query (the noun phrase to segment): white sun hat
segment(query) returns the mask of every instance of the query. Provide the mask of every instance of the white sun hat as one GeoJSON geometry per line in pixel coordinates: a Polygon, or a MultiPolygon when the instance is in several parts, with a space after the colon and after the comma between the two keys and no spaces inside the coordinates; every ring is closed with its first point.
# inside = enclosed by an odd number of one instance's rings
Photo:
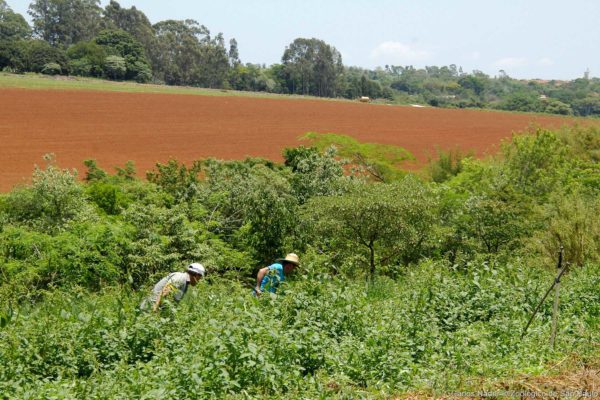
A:
{"type": "Polygon", "coordinates": [[[188,272],[191,272],[200,275],[204,277],[206,272],[205,268],[202,264],[198,263],[191,263],[188,267],[188,272]]]}

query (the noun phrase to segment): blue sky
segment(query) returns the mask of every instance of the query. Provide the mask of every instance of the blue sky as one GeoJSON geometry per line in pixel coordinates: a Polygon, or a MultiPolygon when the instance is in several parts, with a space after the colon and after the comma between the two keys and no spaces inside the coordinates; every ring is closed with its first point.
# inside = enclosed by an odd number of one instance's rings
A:
{"type": "MultiPolygon", "coordinates": [[[[591,76],[600,77],[600,1],[596,0],[478,0],[435,1],[431,0],[319,0],[194,1],[190,0],[121,0],[120,4],[125,8],[134,5],[148,16],[152,23],[167,19],[194,19],[208,27],[213,34],[222,32],[227,40],[234,37],[238,42],[242,62],[269,64],[280,62],[285,46],[298,37],[316,37],[334,46],[341,52],[344,64],[373,68],[387,64],[423,66],[457,64],[466,72],[480,70],[494,77],[501,70],[516,78],[571,79],[582,77],[588,67],[591,76]]],[[[26,15],[30,0],[6,0],[12,10],[26,15]]],[[[109,2],[102,0],[102,7],[109,2]]]]}

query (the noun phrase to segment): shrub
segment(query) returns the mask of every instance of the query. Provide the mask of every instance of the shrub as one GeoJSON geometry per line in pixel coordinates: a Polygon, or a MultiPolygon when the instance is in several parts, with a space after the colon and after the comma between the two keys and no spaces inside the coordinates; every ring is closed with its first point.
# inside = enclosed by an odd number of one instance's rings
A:
{"type": "Polygon", "coordinates": [[[153,76],[151,68],[146,62],[136,61],[131,65],[129,69],[129,73],[133,76],[136,82],[141,83],[146,83],[151,81],[153,76]]]}
{"type": "Polygon", "coordinates": [[[387,145],[375,143],[361,143],[355,139],[348,136],[335,134],[321,134],[312,132],[305,135],[303,138],[312,141],[312,143],[318,150],[324,150],[333,146],[336,148],[337,153],[341,157],[347,158],[352,165],[358,168],[358,173],[366,176],[377,182],[390,182],[402,178],[405,174],[401,167],[403,162],[414,159],[414,156],[406,150],[398,146],[387,145]]]}
{"type": "Polygon", "coordinates": [[[284,151],[285,165],[291,168],[293,173],[291,184],[294,192],[300,204],[304,203],[310,198],[316,196],[330,195],[340,193],[343,189],[344,163],[336,160],[336,151],[334,147],[329,147],[322,155],[316,148],[310,147],[306,148],[302,146],[295,148],[286,148],[284,151]]]}
{"type": "Polygon", "coordinates": [[[184,163],[180,164],[175,160],[171,159],[167,164],[158,163],[155,165],[156,171],[148,171],[146,174],[148,181],[154,183],[166,192],[174,196],[176,201],[192,201],[198,196],[200,183],[199,176],[203,165],[197,161],[192,164],[190,168],[186,167],[184,163]]]}
{"type": "Polygon", "coordinates": [[[105,212],[110,215],[117,215],[124,209],[127,207],[128,201],[119,185],[113,184],[106,182],[95,182],[88,185],[86,191],[91,201],[92,201],[105,212]]]}
{"type": "Polygon", "coordinates": [[[65,53],[62,49],[53,47],[43,40],[31,40],[23,42],[25,55],[26,55],[26,70],[33,72],[42,72],[45,65],[52,63],[60,65],[62,74],[68,72],[68,59],[65,53]]]}
{"type": "Polygon", "coordinates": [[[562,102],[558,100],[553,99],[546,102],[544,106],[544,112],[549,113],[563,115],[572,115],[573,111],[570,105],[562,102]]]}
{"type": "Polygon", "coordinates": [[[60,170],[55,164],[54,155],[46,155],[47,166],[43,170],[36,166],[34,172],[31,186],[18,189],[10,193],[6,200],[7,208],[6,212],[9,220],[27,225],[53,233],[63,229],[72,221],[79,218],[92,218],[93,216],[86,204],[83,187],[76,181],[77,171],[60,170]]]}
{"type": "Polygon", "coordinates": [[[461,150],[457,148],[449,151],[437,150],[437,159],[433,160],[429,159],[429,171],[432,181],[439,183],[443,182],[459,174],[462,170],[462,162],[464,158],[469,158],[473,157],[473,152],[468,152],[464,155],[461,150]]]}
{"type": "Polygon", "coordinates": [[[510,143],[505,143],[502,150],[505,158],[504,164],[508,180],[514,185],[515,189],[538,202],[543,202],[561,178],[562,173],[567,164],[568,151],[554,132],[538,129],[535,133],[515,136],[510,143]]]}
{"type": "Polygon", "coordinates": [[[104,61],[104,75],[110,79],[119,80],[125,78],[126,70],[126,63],[124,58],[117,56],[112,55],[106,57],[104,61]]]}
{"type": "Polygon", "coordinates": [[[51,75],[58,75],[62,73],[62,71],[61,66],[57,63],[47,63],[42,67],[41,72],[42,74],[51,75]]]}
{"type": "Polygon", "coordinates": [[[93,41],[82,41],[69,47],[67,51],[67,55],[71,61],[70,62],[74,69],[73,74],[76,68],[81,74],[79,75],[101,77],[103,72],[103,67],[107,54],[104,48],[93,41]]]}
{"type": "Polygon", "coordinates": [[[558,191],[551,198],[549,202],[543,206],[542,214],[544,219],[543,228],[534,235],[528,243],[530,247],[543,257],[542,262],[547,265],[553,265],[561,245],[564,246],[564,261],[576,266],[581,266],[587,262],[600,262],[600,226],[596,223],[600,210],[600,201],[593,196],[577,191],[570,193],[558,191]]]}
{"type": "Polygon", "coordinates": [[[77,59],[69,61],[69,68],[72,75],[81,76],[90,76],[92,71],[92,64],[87,59],[83,58],[84,59],[77,59]]]}

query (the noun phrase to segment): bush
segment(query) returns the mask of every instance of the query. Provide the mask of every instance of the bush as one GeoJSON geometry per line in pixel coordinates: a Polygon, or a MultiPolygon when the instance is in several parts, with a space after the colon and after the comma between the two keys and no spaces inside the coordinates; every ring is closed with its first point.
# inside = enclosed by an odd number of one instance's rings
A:
{"type": "Polygon", "coordinates": [[[133,63],[129,69],[129,73],[133,76],[136,82],[141,83],[146,83],[151,81],[153,77],[151,67],[146,63],[137,61],[133,63]]]}
{"type": "Polygon", "coordinates": [[[542,213],[544,219],[543,228],[534,235],[528,242],[530,248],[540,255],[545,265],[553,265],[561,245],[564,246],[564,262],[580,267],[587,262],[600,262],[600,226],[595,222],[600,212],[600,200],[582,192],[565,193],[558,190],[547,204],[543,206],[542,213]]]}
{"type": "Polygon", "coordinates": [[[73,74],[77,70],[79,75],[99,77],[102,76],[105,58],[106,58],[107,54],[104,48],[93,41],[83,41],[69,47],[67,51],[67,55],[71,61],[69,62],[73,67],[73,74]]]}
{"type": "Polygon", "coordinates": [[[289,252],[297,224],[296,208],[297,204],[289,180],[290,171],[282,169],[276,171],[271,162],[258,159],[249,159],[242,162],[227,162],[223,163],[212,161],[208,162],[206,168],[207,185],[200,199],[208,209],[215,210],[211,213],[210,224],[215,225],[213,232],[229,238],[236,248],[253,255],[254,259],[264,263],[270,263],[275,258],[289,252]]]}
{"type": "Polygon", "coordinates": [[[516,190],[530,197],[538,202],[542,203],[559,182],[567,165],[568,150],[554,132],[538,129],[532,134],[521,135],[513,137],[512,142],[504,144],[502,151],[506,159],[504,163],[507,178],[514,186],[516,190]]]}
{"type": "Polygon", "coordinates": [[[549,113],[563,115],[572,115],[573,111],[570,105],[557,100],[552,99],[545,104],[544,108],[544,112],[549,113]]]}
{"type": "Polygon", "coordinates": [[[43,40],[31,40],[23,42],[26,59],[26,70],[33,72],[42,72],[46,64],[54,63],[59,65],[62,73],[68,73],[68,59],[65,52],[62,49],[53,47],[43,40]]]}
{"type": "Polygon", "coordinates": [[[13,73],[26,71],[27,66],[27,58],[25,50],[25,41],[4,40],[0,39],[0,69],[6,72],[13,72],[13,73]]]}
{"type": "Polygon", "coordinates": [[[78,59],[69,61],[69,67],[72,75],[81,76],[91,76],[92,68],[92,64],[87,59],[83,58],[84,59],[78,59]]]}
{"type": "Polygon", "coordinates": [[[288,148],[284,150],[285,165],[291,168],[293,173],[291,184],[294,192],[300,204],[302,204],[312,197],[317,196],[330,195],[340,193],[343,189],[344,163],[336,160],[336,151],[334,147],[329,147],[322,155],[316,148],[310,147],[306,148],[302,146],[295,148],[288,148]]]}
{"type": "Polygon", "coordinates": [[[462,170],[462,160],[465,158],[472,158],[474,153],[470,152],[463,154],[460,149],[445,151],[438,149],[437,152],[437,159],[434,160],[430,159],[429,164],[429,173],[433,182],[441,183],[459,174],[462,170]]]}
{"type": "Polygon", "coordinates": [[[511,111],[532,112],[536,112],[543,111],[544,106],[534,93],[514,93],[509,96],[500,103],[498,107],[503,110],[511,111]]]}
{"type": "Polygon", "coordinates": [[[42,74],[51,75],[58,75],[62,73],[62,70],[60,65],[56,63],[48,63],[43,66],[43,67],[41,71],[42,74]]]}
{"type": "Polygon", "coordinates": [[[104,73],[107,78],[116,80],[124,79],[127,71],[125,59],[121,57],[117,56],[107,56],[104,61],[104,73]]]}
{"type": "Polygon", "coordinates": [[[93,214],[85,202],[84,191],[80,184],[76,181],[77,171],[60,170],[55,164],[53,155],[46,155],[47,166],[43,170],[36,166],[34,172],[31,186],[16,189],[7,196],[5,213],[10,221],[30,226],[40,230],[55,233],[66,228],[69,223],[77,219],[93,218],[93,214]]]}
{"type": "Polygon", "coordinates": [[[129,202],[119,185],[113,184],[106,182],[95,182],[87,186],[86,191],[91,201],[93,202],[106,213],[110,215],[116,215],[126,208],[129,202]]]}

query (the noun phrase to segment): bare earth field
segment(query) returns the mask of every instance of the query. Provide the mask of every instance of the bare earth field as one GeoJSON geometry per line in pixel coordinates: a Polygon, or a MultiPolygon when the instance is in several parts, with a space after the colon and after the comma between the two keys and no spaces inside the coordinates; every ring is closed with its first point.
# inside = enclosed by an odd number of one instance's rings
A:
{"type": "Polygon", "coordinates": [[[317,100],[135,93],[70,90],[39,90],[4,88],[0,91],[0,191],[9,191],[14,185],[29,181],[35,163],[43,166],[42,155],[55,152],[59,166],[84,171],[83,160],[92,158],[98,161],[99,166],[112,173],[114,166],[123,166],[127,160],[133,160],[141,176],[157,162],[165,162],[172,158],[185,162],[207,157],[239,159],[249,156],[258,156],[281,161],[282,148],[301,144],[298,137],[309,131],[350,135],[362,141],[392,144],[404,147],[416,156],[418,165],[425,163],[436,147],[472,149],[480,156],[497,149],[501,140],[534,124],[547,127],[557,127],[575,120],[558,117],[481,111],[406,107],[317,100]]]}

